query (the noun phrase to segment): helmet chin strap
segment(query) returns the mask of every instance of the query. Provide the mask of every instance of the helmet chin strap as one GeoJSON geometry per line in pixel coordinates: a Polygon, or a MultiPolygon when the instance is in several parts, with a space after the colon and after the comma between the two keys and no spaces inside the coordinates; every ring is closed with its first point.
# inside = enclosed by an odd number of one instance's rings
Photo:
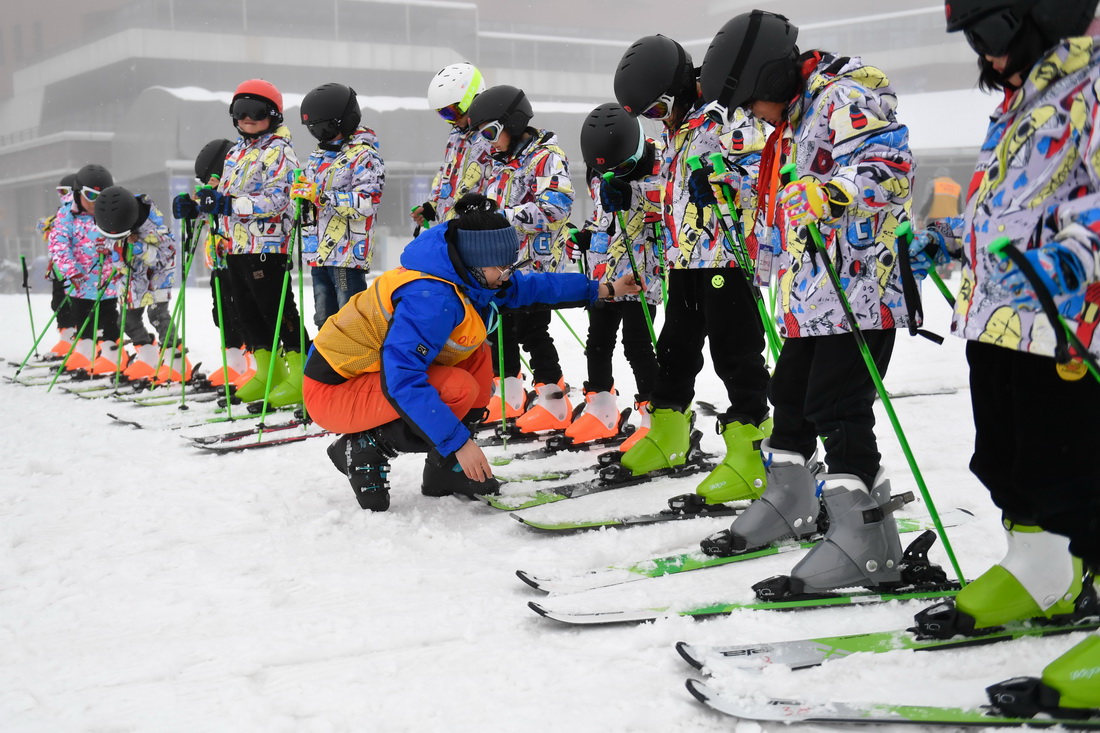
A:
{"type": "Polygon", "coordinates": [[[323,141],[318,143],[318,147],[325,151],[334,152],[339,152],[343,146],[343,140],[331,140],[329,141],[323,141]]]}

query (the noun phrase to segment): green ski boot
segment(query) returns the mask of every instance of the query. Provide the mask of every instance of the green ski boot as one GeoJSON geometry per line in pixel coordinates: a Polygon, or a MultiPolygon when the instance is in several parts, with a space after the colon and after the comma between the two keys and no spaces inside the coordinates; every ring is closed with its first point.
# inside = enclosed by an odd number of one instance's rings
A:
{"type": "Polygon", "coordinates": [[[1030,718],[1042,714],[1062,718],[1084,718],[1100,716],[1100,655],[1100,637],[1093,633],[1054,660],[1043,670],[1041,679],[1030,677],[1013,678],[987,688],[991,703],[999,715],[1030,718]]]}
{"type": "Polygon", "coordinates": [[[727,422],[720,417],[717,426],[726,446],[726,456],[696,489],[696,493],[705,499],[707,505],[711,505],[740,500],[752,500],[760,497],[766,486],[765,468],[760,450],[761,441],[770,435],[771,419],[765,420],[760,427],[735,421],[727,422]]]}
{"type": "Polygon", "coordinates": [[[1014,621],[1059,619],[1068,623],[1084,613],[1094,612],[1096,599],[1090,576],[1086,586],[1082,561],[1069,553],[1067,537],[1044,531],[1040,527],[1016,524],[1006,518],[1003,523],[1007,533],[1008,551],[1002,560],[963,588],[952,601],[939,604],[919,613],[916,619],[919,633],[937,638],[946,638],[958,634],[973,636],[1014,621]]]}
{"type": "Polygon", "coordinates": [[[285,353],[285,360],[286,366],[285,375],[281,380],[277,379],[273,385],[269,397],[269,406],[280,408],[302,403],[303,366],[302,353],[291,351],[285,353]]]}
{"type": "Polygon", "coordinates": [[[621,464],[636,476],[642,475],[656,470],[672,468],[684,464],[690,445],[690,434],[695,415],[689,410],[682,412],[661,408],[655,409],[650,405],[651,425],[649,432],[621,457],[621,464]]]}
{"type": "Polygon", "coordinates": [[[269,350],[256,350],[253,354],[256,364],[254,376],[234,391],[234,395],[244,402],[251,402],[263,399],[267,384],[268,373],[273,353],[269,350]]]}

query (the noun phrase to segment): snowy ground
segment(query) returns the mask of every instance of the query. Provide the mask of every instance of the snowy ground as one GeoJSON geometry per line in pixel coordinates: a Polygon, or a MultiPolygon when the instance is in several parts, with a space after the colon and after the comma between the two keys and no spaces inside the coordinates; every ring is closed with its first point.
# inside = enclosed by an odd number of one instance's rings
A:
{"type": "MultiPolygon", "coordinates": [[[[571,628],[537,617],[526,604],[543,596],[519,582],[513,571],[583,570],[689,547],[722,524],[715,520],[550,537],[528,531],[503,512],[459,499],[429,499],[418,494],[420,459],[407,455],[395,461],[393,507],[384,515],[359,511],[347,483],[324,458],[325,439],[226,457],[200,453],[169,430],[136,430],[111,422],[106,412],[155,423],[175,408],[139,408],[0,383],[0,690],[0,727],[5,731],[498,731],[759,731],[761,727],[714,714],[691,699],[682,684],[693,672],[673,651],[674,642],[741,643],[904,627],[921,605],[898,605],[785,614],[747,612],[709,621],[670,619],[640,626],[571,628]]],[[[938,508],[970,508],[979,519],[949,532],[965,573],[973,578],[1004,553],[996,515],[983,489],[966,470],[973,435],[961,340],[950,338],[942,347],[900,334],[887,386],[894,391],[957,387],[957,394],[899,399],[895,406],[938,508]]],[[[1070,637],[927,655],[898,654],[835,661],[813,671],[724,674],[715,679],[724,688],[783,696],[969,705],[984,703],[984,686],[1017,674],[1034,673],[1077,639],[1070,637]]],[[[597,592],[601,603],[655,606],[705,599],[745,599],[753,582],[791,568],[793,555],[783,555],[742,565],[597,592]]],[[[659,509],[664,499],[694,486],[685,479],[531,510],[554,513],[659,509]]],[[[30,346],[25,298],[0,295],[0,356],[20,360],[30,346]]],[[[213,363],[215,338],[206,290],[189,291],[190,344],[196,357],[213,363]]],[[[880,441],[896,492],[917,489],[884,413],[880,412],[880,441]]],[[[555,320],[567,380],[578,386],[584,377],[580,347],[555,320]]],[[[503,476],[546,466],[585,465],[593,456],[576,455],[498,470],[503,476]]],[[[699,379],[698,397],[725,406],[725,396],[707,367],[699,379]]],[[[928,295],[929,327],[947,333],[947,307],[928,295]]],[[[35,294],[35,320],[40,328],[48,316],[47,296],[35,294]]],[[[622,394],[634,393],[626,362],[616,367],[622,394]]],[[[704,419],[705,447],[718,452],[721,443],[704,419]]],[[[569,318],[580,331],[585,316],[573,310],[569,318]]],[[[948,566],[940,545],[934,557],[948,566]]]]}

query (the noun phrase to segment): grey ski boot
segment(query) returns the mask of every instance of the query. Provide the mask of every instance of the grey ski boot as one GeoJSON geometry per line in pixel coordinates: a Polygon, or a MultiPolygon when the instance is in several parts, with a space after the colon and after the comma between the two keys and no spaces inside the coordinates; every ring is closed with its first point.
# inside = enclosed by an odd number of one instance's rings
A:
{"type": "Polygon", "coordinates": [[[902,577],[900,564],[903,556],[897,524],[891,513],[903,503],[904,499],[892,501],[890,483],[880,470],[873,489],[869,492],[860,478],[850,474],[824,474],[819,477],[824,483],[822,497],[829,520],[829,526],[823,542],[813,548],[792,570],[790,588],[793,593],[814,593],[855,586],[875,587],[897,585],[902,577]]]}
{"type": "Polygon", "coordinates": [[[761,445],[766,471],[766,489],[760,498],[753,501],[747,509],[734,520],[729,530],[718,533],[701,542],[704,554],[719,556],[739,554],[765,546],[774,541],[787,538],[799,539],[818,532],[817,520],[821,510],[813,469],[817,466],[816,460],[808,463],[799,453],[772,449],[766,438],[761,445]]]}

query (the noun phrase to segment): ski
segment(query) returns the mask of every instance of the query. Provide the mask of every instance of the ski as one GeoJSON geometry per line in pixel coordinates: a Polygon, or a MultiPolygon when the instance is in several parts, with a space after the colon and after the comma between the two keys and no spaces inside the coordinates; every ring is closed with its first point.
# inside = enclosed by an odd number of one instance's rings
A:
{"type": "Polygon", "coordinates": [[[296,417],[286,422],[266,425],[257,425],[253,427],[217,434],[201,436],[184,436],[192,443],[203,446],[209,446],[232,443],[244,440],[251,437],[258,437],[262,434],[277,432],[309,425],[313,421],[305,421],[296,417]]]}
{"type": "Polygon", "coordinates": [[[1087,719],[1042,717],[1024,718],[1002,716],[987,707],[963,708],[882,703],[822,702],[769,698],[723,693],[699,680],[689,679],[686,686],[690,694],[703,704],[721,713],[744,720],[763,722],[832,724],[837,725],[871,724],[880,725],[911,724],[929,726],[978,727],[1046,727],[1059,726],[1069,729],[1100,729],[1100,718],[1087,719]]]}
{"type": "Polygon", "coordinates": [[[829,659],[842,657],[859,652],[880,653],[899,650],[916,651],[951,650],[1028,637],[1052,636],[1100,628],[1100,618],[1091,615],[1075,623],[1063,624],[1015,623],[997,631],[979,636],[957,636],[947,639],[922,638],[905,629],[840,636],[734,646],[698,646],[680,642],[676,647],[685,660],[698,669],[719,663],[724,667],[742,667],[759,668],[772,664],[783,665],[793,669],[801,669],[820,665],[829,659]]]}
{"type": "MultiPolygon", "coordinates": [[[[724,557],[707,556],[696,547],[679,553],[645,560],[622,566],[612,566],[573,576],[541,577],[523,570],[517,570],[516,574],[525,584],[542,591],[557,594],[573,593],[624,584],[637,581],[717,567],[758,558],[811,548],[822,540],[821,536],[799,542],[788,540],[773,543],[767,547],[741,554],[724,557]]],[[[923,531],[934,528],[934,524],[929,517],[896,517],[899,532],[904,533],[923,531]]],[[[974,514],[964,509],[957,509],[939,514],[944,527],[957,526],[973,519],[974,514]]]]}
{"type": "Polygon", "coordinates": [[[656,513],[591,520],[569,520],[558,522],[543,522],[512,513],[511,517],[533,530],[550,533],[566,533],[610,527],[619,528],[698,519],[708,517],[733,517],[744,510],[744,506],[737,507],[724,504],[706,506],[703,510],[690,512],[671,510],[664,510],[656,513]]]}
{"type": "Polygon", "coordinates": [[[302,433],[282,437],[282,432],[276,431],[277,437],[270,437],[270,430],[265,430],[263,435],[255,435],[255,440],[242,438],[231,442],[201,443],[192,442],[193,446],[200,449],[217,453],[229,453],[295,443],[315,438],[334,435],[330,431],[320,430],[314,432],[302,433]]]}
{"type": "Polygon", "coordinates": [[[901,588],[891,592],[871,590],[858,590],[825,594],[815,598],[797,600],[741,603],[728,603],[720,602],[705,606],[683,609],[675,609],[667,607],[631,610],[611,609],[600,611],[579,611],[555,610],[551,604],[554,599],[561,598],[568,599],[574,596],[553,596],[545,603],[529,602],[529,607],[541,616],[571,625],[596,625],[645,622],[671,617],[705,618],[728,615],[741,610],[755,611],[766,610],[804,610],[845,606],[855,606],[896,601],[940,599],[953,596],[958,592],[958,585],[951,581],[930,589],[911,589],[901,588]]]}

